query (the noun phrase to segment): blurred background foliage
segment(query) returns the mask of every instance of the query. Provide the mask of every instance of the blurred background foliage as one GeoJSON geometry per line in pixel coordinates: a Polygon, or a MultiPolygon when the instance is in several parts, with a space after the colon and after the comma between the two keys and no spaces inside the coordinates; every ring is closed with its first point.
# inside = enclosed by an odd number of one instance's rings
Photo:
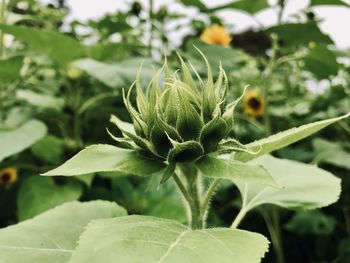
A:
{"type": "MultiPolygon", "coordinates": [[[[200,18],[187,19],[187,24],[179,23],[169,31],[167,25],[183,18],[183,14],[169,12],[166,6],[146,9],[139,1],[131,3],[128,10],[111,13],[97,20],[73,21],[62,31],[62,26],[69,11],[64,0],[45,5],[37,1],[1,0],[0,20],[0,228],[32,217],[52,207],[71,200],[87,200],[102,199],[115,201],[126,208],[130,214],[153,215],[185,221],[186,215],[176,188],[171,180],[158,189],[159,178],[124,177],[114,173],[89,174],[75,178],[43,178],[38,175],[62,163],[87,145],[94,143],[114,143],[107,134],[105,128],[116,129],[109,125],[109,115],[114,114],[126,121],[130,121],[122,102],[122,89],[128,89],[143,62],[141,77],[143,86],[147,84],[156,68],[161,66],[164,55],[168,56],[168,61],[173,68],[179,67],[176,50],[187,59],[204,75],[206,70],[193,44],[205,53],[216,74],[220,62],[228,74],[231,99],[238,98],[246,84],[251,85],[235,115],[235,129],[232,136],[244,142],[249,142],[270,134],[309,122],[342,115],[350,111],[350,50],[337,50],[332,39],[319,28],[319,20],[312,11],[313,7],[321,5],[350,6],[339,0],[312,0],[307,8],[298,14],[299,22],[288,23],[281,20],[286,1],[278,0],[280,15],[277,23],[269,28],[250,29],[234,35],[217,14],[219,10],[232,9],[254,16],[257,12],[271,7],[266,0],[240,0],[211,9],[199,0],[178,0],[183,6],[197,8],[201,14],[200,18]],[[168,35],[185,26],[191,27],[191,33],[183,38],[181,46],[175,49],[168,35]],[[81,33],[81,27],[89,29],[81,33]]],[[[272,242],[272,249],[263,262],[350,262],[350,122],[345,120],[308,139],[277,152],[275,156],[318,165],[342,178],[342,194],[338,203],[318,211],[283,211],[269,206],[250,214],[242,224],[243,228],[266,234],[272,242]]],[[[209,217],[209,226],[228,226],[237,212],[241,201],[237,189],[227,182],[217,191],[209,217]]]]}

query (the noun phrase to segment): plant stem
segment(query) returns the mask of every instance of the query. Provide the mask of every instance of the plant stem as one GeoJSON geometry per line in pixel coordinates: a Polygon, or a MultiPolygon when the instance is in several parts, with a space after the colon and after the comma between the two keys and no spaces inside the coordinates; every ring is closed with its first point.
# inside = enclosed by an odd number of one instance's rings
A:
{"type": "Polygon", "coordinates": [[[187,191],[187,190],[179,177],[175,172],[173,175],[174,180],[176,183],[180,191],[187,202],[189,203],[191,202],[191,198],[188,192],[187,191]]]}
{"type": "Polygon", "coordinates": [[[193,229],[202,229],[204,224],[203,223],[203,217],[201,213],[201,205],[199,196],[199,192],[198,177],[197,170],[190,167],[182,167],[180,170],[182,175],[185,180],[186,178],[186,183],[185,185],[179,177],[178,174],[174,173],[173,177],[176,183],[184,198],[187,202],[188,206],[190,209],[190,227],[193,229]]]}
{"type": "Polygon", "coordinates": [[[153,33],[154,29],[153,18],[154,17],[153,12],[153,0],[149,0],[149,15],[150,29],[149,36],[148,49],[148,53],[149,57],[152,57],[152,51],[153,47],[152,43],[153,39],[153,33]]]}
{"type": "Polygon", "coordinates": [[[198,180],[198,174],[188,174],[188,176],[186,176],[188,183],[188,191],[191,197],[190,207],[191,209],[191,228],[194,229],[199,229],[203,228],[203,218],[201,214],[201,206],[199,197],[198,180]]]}
{"type": "Polygon", "coordinates": [[[281,235],[279,223],[279,214],[277,209],[272,207],[272,211],[271,216],[265,211],[261,210],[261,213],[264,219],[270,234],[271,239],[277,262],[280,263],[284,263],[284,257],[283,252],[281,235]]]}
{"type": "Polygon", "coordinates": [[[208,189],[205,194],[201,207],[200,213],[203,218],[203,220],[205,219],[207,214],[210,201],[213,194],[218,185],[220,184],[221,180],[222,179],[215,179],[210,185],[208,189]]]}
{"type": "Polygon", "coordinates": [[[249,210],[245,207],[243,206],[237,215],[233,222],[231,226],[231,228],[237,228],[241,221],[242,221],[246,214],[249,210]]]}
{"type": "MultiPolygon", "coordinates": [[[[1,24],[5,23],[5,14],[6,4],[6,0],[0,0],[1,1],[0,10],[0,22],[1,24]]],[[[3,31],[0,30],[0,59],[4,57],[5,53],[4,55],[4,35],[3,31]]]]}

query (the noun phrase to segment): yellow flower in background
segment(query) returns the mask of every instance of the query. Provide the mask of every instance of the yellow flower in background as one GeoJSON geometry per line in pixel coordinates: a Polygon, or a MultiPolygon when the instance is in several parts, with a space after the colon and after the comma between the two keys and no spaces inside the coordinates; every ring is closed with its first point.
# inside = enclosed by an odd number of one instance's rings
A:
{"type": "Polygon", "coordinates": [[[7,167],[7,168],[0,170],[0,186],[3,185],[9,186],[10,185],[14,184],[17,180],[18,172],[16,168],[14,167],[7,167]]]}
{"type": "Polygon", "coordinates": [[[204,42],[210,44],[215,44],[224,46],[228,47],[231,41],[232,41],[232,37],[228,31],[224,28],[221,26],[217,24],[213,24],[205,29],[203,33],[201,34],[200,39],[204,42]]]}
{"type": "Polygon", "coordinates": [[[260,92],[257,90],[251,90],[246,93],[246,94],[243,99],[244,105],[244,113],[252,117],[256,118],[264,115],[265,109],[265,102],[261,96],[260,92]]]}

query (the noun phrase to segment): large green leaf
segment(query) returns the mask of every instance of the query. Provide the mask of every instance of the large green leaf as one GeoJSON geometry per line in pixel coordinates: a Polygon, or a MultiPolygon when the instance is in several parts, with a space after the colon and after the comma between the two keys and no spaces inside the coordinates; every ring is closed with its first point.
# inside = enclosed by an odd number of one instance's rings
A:
{"type": "Polygon", "coordinates": [[[4,82],[13,80],[18,79],[20,75],[20,71],[23,64],[23,57],[21,56],[14,56],[16,57],[12,57],[5,59],[1,59],[0,62],[0,76],[1,82],[4,82]]]}
{"type": "Polygon", "coordinates": [[[34,176],[27,179],[23,182],[21,186],[18,194],[17,199],[18,216],[19,220],[23,220],[31,218],[49,209],[57,206],[66,202],[73,201],[78,199],[82,193],[83,189],[82,184],[77,181],[70,181],[62,185],[55,184],[52,178],[36,176],[34,176]]]}
{"type": "Polygon", "coordinates": [[[252,183],[263,184],[278,187],[278,185],[265,168],[259,165],[252,165],[232,160],[225,159],[221,159],[208,155],[203,157],[196,162],[196,165],[203,175],[210,178],[215,178],[228,179],[232,180],[236,182],[247,182],[252,183]]]}
{"type": "Polygon", "coordinates": [[[336,202],[339,197],[341,189],[340,180],[328,172],[315,166],[288,160],[280,159],[266,155],[250,163],[257,165],[263,165],[270,173],[273,177],[284,188],[276,188],[254,184],[242,183],[237,184],[243,198],[244,209],[249,210],[260,205],[267,204],[272,204],[291,209],[313,209],[323,207],[336,202]]]}
{"type": "Polygon", "coordinates": [[[238,1],[234,1],[230,3],[225,4],[211,9],[211,11],[216,11],[224,9],[234,9],[239,10],[252,14],[254,14],[260,11],[269,7],[268,1],[266,0],[257,0],[253,1],[249,0],[240,0],[238,1]]]}
{"type": "Polygon", "coordinates": [[[316,154],[315,162],[320,163],[324,163],[331,164],[338,167],[344,168],[350,170],[350,153],[346,152],[343,148],[340,142],[339,143],[335,142],[328,141],[323,139],[318,138],[314,140],[313,140],[312,144],[315,150],[316,154]]]}
{"type": "Polygon", "coordinates": [[[68,262],[80,236],[89,222],[94,219],[109,218],[126,215],[125,210],[114,203],[103,201],[93,201],[85,203],[73,202],[67,203],[46,212],[34,218],[0,230],[0,262],[13,263],[26,263],[30,262],[41,263],[64,263],[68,262]]]}
{"type": "Polygon", "coordinates": [[[259,262],[267,250],[268,246],[268,241],[264,236],[252,232],[230,229],[218,228],[198,230],[190,230],[185,226],[175,221],[170,220],[144,216],[127,216],[119,218],[93,221],[81,237],[77,248],[69,262],[72,263],[106,263],[123,262],[134,263],[138,262],[147,263],[173,263],[178,262],[211,263],[215,262],[226,263],[242,263],[259,262]]]}
{"type": "Polygon", "coordinates": [[[76,40],[70,37],[66,36],[59,32],[40,29],[25,27],[21,26],[7,25],[1,24],[0,29],[4,32],[13,35],[18,39],[25,42],[32,48],[38,52],[47,55],[52,59],[59,63],[64,64],[86,55],[86,51],[85,47],[76,40]]]}
{"type": "Polygon", "coordinates": [[[307,45],[311,42],[329,44],[333,43],[329,36],[322,33],[316,24],[312,22],[303,24],[299,23],[292,23],[284,24],[273,26],[266,30],[268,34],[269,33],[273,33],[278,34],[279,38],[283,40],[283,46],[288,46],[307,45]]]}
{"type": "Polygon", "coordinates": [[[166,166],[160,162],[141,156],[133,150],[122,149],[111,145],[104,145],[101,144],[97,145],[92,145],[83,150],[59,167],[42,175],[47,176],[54,176],[56,175],[69,176],[85,174],[97,172],[103,172],[114,171],[121,174],[140,175],[150,175],[164,168],[166,166]]]}
{"type": "Polygon", "coordinates": [[[348,7],[350,6],[346,3],[340,0],[310,0],[310,6],[315,6],[326,5],[330,5],[343,6],[348,7]]]}
{"type": "Polygon", "coordinates": [[[308,54],[303,58],[304,64],[304,68],[314,74],[316,78],[320,79],[324,79],[329,77],[332,75],[336,75],[340,66],[337,62],[337,58],[335,53],[328,49],[326,46],[317,44],[315,47],[310,49],[308,54]]]}
{"type": "MultiPolygon", "coordinates": [[[[132,59],[122,62],[118,64],[109,64],[97,61],[89,58],[84,58],[86,59],[81,59],[74,62],[74,65],[83,70],[90,75],[103,83],[108,86],[113,88],[122,86],[129,85],[135,80],[136,76],[142,62],[142,59],[132,59]]],[[[148,66],[142,70],[140,78],[146,83],[150,80],[153,72],[150,66],[152,62],[151,60],[147,60],[147,63],[143,63],[148,66]]]]}
{"type": "Polygon", "coordinates": [[[342,119],[349,117],[350,113],[343,116],[324,120],[304,125],[284,131],[263,139],[255,141],[246,145],[248,149],[254,152],[258,152],[258,154],[253,154],[246,152],[241,152],[236,154],[234,158],[241,161],[247,161],[251,160],[260,156],[285,147],[306,137],[342,119]]]}
{"type": "Polygon", "coordinates": [[[8,130],[0,130],[0,162],[5,158],[18,153],[22,151],[31,146],[31,145],[45,136],[47,129],[45,125],[41,122],[37,120],[30,120],[25,123],[19,127],[14,129],[8,130]]]}

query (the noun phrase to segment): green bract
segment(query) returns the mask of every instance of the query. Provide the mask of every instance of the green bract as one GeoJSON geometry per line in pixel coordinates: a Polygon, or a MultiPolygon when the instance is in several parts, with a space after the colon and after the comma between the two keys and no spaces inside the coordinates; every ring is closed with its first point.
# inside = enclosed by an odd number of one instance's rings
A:
{"type": "Polygon", "coordinates": [[[228,84],[226,74],[221,65],[218,79],[214,82],[210,65],[202,52],[198,50],[203,57],[207,66],[207,81],[203,80],[190,63],[186,63],[179,54],[181,65],[181,72],[175,71],[172,75],[166,63],[161,70],[157,72],[144,92],[141,86],[140,74],[138,74],[137,79],[124,97],[124,103],[132,118],[133,124],[133,129],[127,129],[117,117],[112,116],[111,121],[116,124],[125,138],[112,137],[125,146],[140,150],[154,157],[171,162],[191,162],[206,154],[217,151],[220,143],[229,133],[232,127],[233,111],[239,100],[229,104],[226,103],[228,84]],[[130,98],[131,92],[136,87],[136,108],[132,105],[130,98]],[[190,68],[196,74],[198,81],[193,80],[190,68]],[[163,81],[161,81],[161,74],[164,73],[163,81]]]}

